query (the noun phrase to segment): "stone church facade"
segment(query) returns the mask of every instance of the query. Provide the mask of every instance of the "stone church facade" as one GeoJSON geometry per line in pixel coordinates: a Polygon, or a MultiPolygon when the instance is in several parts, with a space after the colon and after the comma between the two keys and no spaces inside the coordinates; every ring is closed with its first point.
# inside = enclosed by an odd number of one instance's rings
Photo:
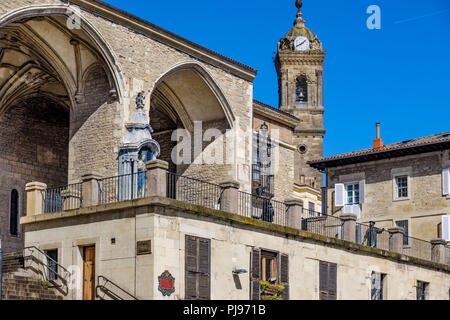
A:
{"type": "Polygon", "coordinates": [[[411,257],[398,250],[399,231],[392,231],[392,238],[381,248],[355,243],[354,219],[342,220],[322,214],[322,173],[308,165],[310,161],[322,157],[324,131],[323,79],[325,51],[316,35],[306,27],[302,15],[302,1],[297,1],[297,18],[292,29],[280,40],[275,64],[278,73],[280,108],[274,108],[253,99],[253,82],[257,72],[253,69],[100,1],[3,0],[0,6],[0,198],[0,229],[5,252],[42,250],[33,261],[53,261],[52,267],[45,266],[41,274],[55,273],[65,299],[99,299],[100,279],[109,279],[134,297],[142,299],[260,299],[260,282],[282,285],[284,299],[371,299],[371,279],[378,274],[390,275],[385,285],[391,289],[388,297],[392,299],[415,298],[417,282],[428,284],[428,298],[443,299],[448,297],[448,247],[441,243],[431,244],[424,256],[411,257]],[[349,285],[336,287],[336,280],[349,285]]]}

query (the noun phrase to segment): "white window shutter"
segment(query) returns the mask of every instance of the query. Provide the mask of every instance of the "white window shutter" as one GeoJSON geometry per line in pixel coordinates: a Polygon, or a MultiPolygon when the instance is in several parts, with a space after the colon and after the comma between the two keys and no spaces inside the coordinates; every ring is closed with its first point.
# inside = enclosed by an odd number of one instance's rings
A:
{"type": "Polygon", "coordinates": [[[450,195],[450,168],[445,168],[447,169],[443,169],[442,174],[442,181],[443,195],[450,195]]]}
{"type": "Polygon", "coordinates": [[[359,183],[359,203],[364,203],[365,201],[365,180],[361,180],[359,183]]]}
{"type": "Polygon", "coordinates": [[[335,206],[340,207],[344,206],[345,202],[345,185],[340,183],[339,183],[335,185],[335,206]]]}
{"type": "Polygon", "coordinates": [[[450,215],[448,215],[442,217],[442,238],[447,241],[450,241],[450,215]]]}

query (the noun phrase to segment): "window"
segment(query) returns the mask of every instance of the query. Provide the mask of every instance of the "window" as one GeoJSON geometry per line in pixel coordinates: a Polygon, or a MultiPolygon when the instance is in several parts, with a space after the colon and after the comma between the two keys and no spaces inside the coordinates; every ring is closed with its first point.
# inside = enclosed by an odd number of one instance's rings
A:
{"type": "Polygon", "coordinates": [[[359,183],[357,184],[352,184],[346,185],[347,197],[347,205],[359,204],[359,183]]]}
{"type": "Polygon", "coordinates": [[[384,284],[386,275],[384,274],[373,272],[371,278],[371,285],[372,283],[371,292],[371,300],[383,300],[385,297],[384,292],[385,286],[384,284]]]}
{"type": "Polygon", "coordinates": [[[396,177],[396,193],[397,199],[408,198],[408,176],[400,176],[396,177]]]}
{"type": "Polygon", "coordinates": [[[58,249],[54,249],[52,250],[46,250],[45,252],[47,256],[48,276],[48,280],[52,281],[57,280],[58,276],[58,264],[57,266],[58,258],[58,249]]]}
{"type": "Polygon", "coordinates": [[[320,262],[319,265],[320,300],[337,300],[337,265],[332,263],[326,262],[320,262]]]}
{"type": "Polygon", "coordinates": [[[211,240],[186,235],[185,241],[185,299],[190,300],[210,300],[211,297],[210,292],[211,246],[211,240]]]}
{"type": "Polygon", "coordinates": [[[277,255],[278,254],[269,252],[263,251],[262,250],[261,255],[262,276],[261,279],[262,281],[266,281],[274,283],[277,281],[277,255]]]}
{"type": "Polygon", "coordinates": [[[403,220],[401,221],[397,221],[396,223],[397,227],[400,227],[404,229],[403,244],[404,246],[408,246],[409,244],[409,221],[407,220],[403,220]]]}
{"type": "Polygon", "coordinates": [[[310,212],[315,212],[315,204],[311,202],[309,202],[309,208],[310,212]]]}
{"type": "Polygon", "coordinates": [[[307,80],[305,76],[301,76],[297,79],[296,86],[296,102],[307,102],[308,100],[308,95],[307,88],[308,88],[307,84],[307,80]]]}
{"type": "Polygon", "coordinates": [[[417,281],[417,285],[416,289],[417,293],[417,300],[427,300],[427,296],[429,283],[424,282],[420,281],[417,281]]]}
{"type": "Polygon", "coordinates": [[[265,281],[284,286],[285,289],[280,293],[283,300],[289,300],[289,257],[278,252],[265,251],[256,248],[251,251],[250,282],[250,295],[252,300],[260,300],[261,288],[260,281],[265,281]]]}
{"type": "Polygon", "coordinates": [[[272,149],[274,145],[268,133],[268,127],[266,123],[263,123],[258,132],[254,137],[253,161],[252,172],[252,194],[259,196],[264,196],[273,197],[274,183],[274,179],[272,163],[272,149]]]}
{"type": "Polygon", "coordinates": [[[13,189],[11,192],[10,201],[10,234],[13,236],[18,236],[18,226],[19,206],[19,195],[17,190],[13,189]]]}

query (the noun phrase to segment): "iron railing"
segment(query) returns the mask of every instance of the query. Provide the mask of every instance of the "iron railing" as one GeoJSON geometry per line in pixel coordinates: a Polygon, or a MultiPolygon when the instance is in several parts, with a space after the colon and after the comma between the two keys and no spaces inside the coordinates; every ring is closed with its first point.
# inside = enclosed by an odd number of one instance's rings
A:
{"type": "Polygon", "coordinates": [[[260,220],[284,226],[287,226],[287,217],[286,213],[287,207],[285,203],[254,195],[244,192],[239,191],[238,202],[238,214],[246,217],[260,220]]]}
{"type": "Polygon", "coordinates": [[[28,268],[35,268],[37,273],[41,273],[45,281],[54,281],[60,279],[66,284],[71,281],[71,272],[69,271],[56,261],[45,253],[45,252],[34,246],[28,246],[23,249],[23,255],[25,263],[30,264],[25,267],[28,268]],[[59,274],[61,270],[63,274],[59,274]],[[42,268],[42,270],[38,269],[42,268]]]}
{"type": "Polygon", "coordinates": [[[50,213],[62,211],[67,210],[78,209],[82,207],[82,183],[77,183],[61,187],[53,188],[49,188],[43,191],[43,213],[50,213]]]}
{"type": "Polygon", "coordinates": [[[390,236],[389,232],[385,229],[381,229],[376,227],[371,228],[368,224],[356,223],[356,240],[355,238],[356,243],[371,247],[389,251],[389,246],[390,236]]]}
{"type": "Polygon", "coordinates": [[[167,197],[173,199],[218,210],[221,210],[221,198],[223,189],[218,185],[204,181],[176,174],[175,173],[167,172],[167,197]]]}
{"type": "Polygon", "coordinates": [[[431,261],[432,243],[424,240],[423,240],[415,238],[409,236],[405,236],[404,239],[403,254],[413,257],[431,261]]]}
{"type": "Polygon", "coordinates": [[[99,200],[99,204],[107,204],[143,198],[147,197],[148,189],[147,177],[145,171],[138,171],[140,172],[111,177],[98,180],[99,200]]]}
{"type": "Polygon", "coordinates": [[[304,209],[302,211],[302,220],[301,227],[302,225],[302,230],[321,235],[329,237],[341,239],[342,230],[342,226],[343,222],[340,218],[323,214],[312,210],[304,209]]]}
{"type": "Polygon", "coordinates": [[[104,276],[100,275],[97,280],[96,293],[97,297],[102,300],[106,300],[107,297],[113,300],[139,300],[139,299],[104,276]]]}

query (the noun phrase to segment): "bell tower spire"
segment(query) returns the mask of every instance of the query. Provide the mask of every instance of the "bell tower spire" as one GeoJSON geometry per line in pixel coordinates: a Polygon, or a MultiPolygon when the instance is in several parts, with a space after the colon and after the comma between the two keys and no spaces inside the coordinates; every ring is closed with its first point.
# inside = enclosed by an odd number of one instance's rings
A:
{"type": "Polygon", "coordinates": [[[306,27],[303,17],[303,0],[296,0],[297,13],[294,25],[279,42],[275,65],[278,76],[279,90],[279,105],[280,109],[293,115],[300,119],[296,128],[293,142],[297,147],[295,158],[295,182],[300,185],[306,185],[316,188],[322,187],[322,174],[308,165],[308,161],[322,157],[323,153],[323,140],[325,133],[323,122],[324,117],[323,94],[323,73],[324,61],[326,52],[322,48],[322,43],[314,33],[306,27]]]}
{"type": "Polygon", "coordinates": [[[302,0],[296,0],[296,6],[298,10],[297,13],[297,18],[294,22],[294,26],[300,28],[305,26],[305,20],[303,20],[303,15],[301,9],[303,5],[303,4],[302,0]]]}

